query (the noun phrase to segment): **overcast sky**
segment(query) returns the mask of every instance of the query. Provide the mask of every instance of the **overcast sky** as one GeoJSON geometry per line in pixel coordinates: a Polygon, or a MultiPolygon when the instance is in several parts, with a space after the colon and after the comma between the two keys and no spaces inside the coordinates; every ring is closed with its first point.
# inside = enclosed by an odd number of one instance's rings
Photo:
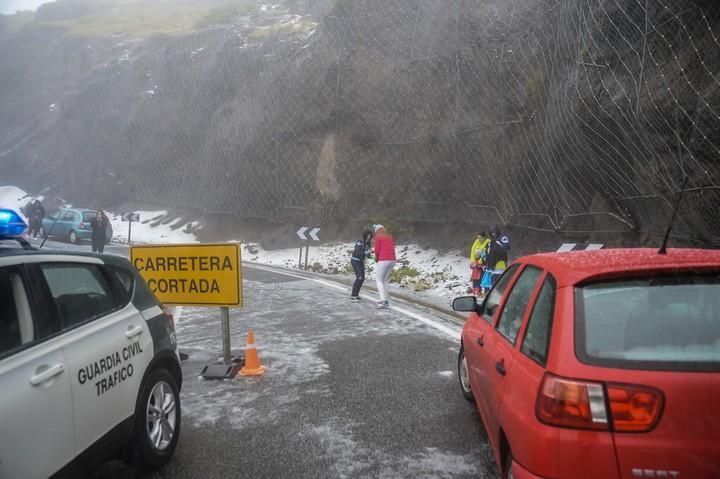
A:
{"type": "Polygon", "coordinates": [[[19,10],[36,10],[38,6],[44,3],[48,3],[54,0],[0,0],[0,14],[13,14],[19,10]]]}

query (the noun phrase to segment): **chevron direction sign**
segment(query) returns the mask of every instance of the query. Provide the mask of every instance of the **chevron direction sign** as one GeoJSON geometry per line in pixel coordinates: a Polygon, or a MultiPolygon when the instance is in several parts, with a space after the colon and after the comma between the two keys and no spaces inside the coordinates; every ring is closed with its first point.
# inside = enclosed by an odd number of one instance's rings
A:
{"type": "Polygon", "coordinates": [[[317,227],[310,227],[302,226],[296,233],[298,237],[302,240],[307,240],[311,239],[315,241],[320,241],[317,235],[321,228],[317,227]],[[308,233],[306,237],[306,232],[308,233]],[[310,230],[309,232],[306,231],[310,230]]]}

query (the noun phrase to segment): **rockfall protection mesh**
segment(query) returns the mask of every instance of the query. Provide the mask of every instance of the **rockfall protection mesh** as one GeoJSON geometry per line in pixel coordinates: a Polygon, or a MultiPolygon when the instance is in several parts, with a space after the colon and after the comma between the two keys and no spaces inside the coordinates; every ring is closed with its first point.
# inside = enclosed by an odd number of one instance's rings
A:
{"type": "MultiPolygon", "coordinates": [[[[88,81],[78,102],[64,111],[65,117],[95,102],[102,105],[92,124],[95,147],[86,142],[78,151],[98,152],[98,172],[112,171],[111,191],[117,181],[124,195],[284,221],[299,216],[317,222],[389,216],[407,220],[502,223],[549,231],[580,232],[663,232],[685,174],[690,179],[674,234],[712,242],[720,240],[720,7],[717,2],[693,0],[307,0],[235,11],[226,21],[194,34],[149,40],[125,49],[123,56],[88,81]]],[[[84,126],[67,122],[64,132],[84,126]]]]}

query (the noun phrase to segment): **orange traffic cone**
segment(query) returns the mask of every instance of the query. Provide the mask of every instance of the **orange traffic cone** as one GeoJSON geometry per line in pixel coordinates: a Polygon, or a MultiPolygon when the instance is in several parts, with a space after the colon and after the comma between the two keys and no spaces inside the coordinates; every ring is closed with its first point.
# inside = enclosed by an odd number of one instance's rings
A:
{"type": "Polygon", "coordinates": [[[265,367],[261,365],[259,359],[255,345],[253,332],[250,330],[247,337],[247,343],[245,357],[245,364],[240,371],[240,375],[245,376],[258,376],[265,373],[265,367]]]}

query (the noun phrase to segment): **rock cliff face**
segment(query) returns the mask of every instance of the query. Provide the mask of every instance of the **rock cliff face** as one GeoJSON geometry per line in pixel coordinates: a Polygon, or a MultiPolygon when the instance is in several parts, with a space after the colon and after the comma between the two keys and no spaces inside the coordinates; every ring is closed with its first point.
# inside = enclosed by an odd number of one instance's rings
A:
{"type": "Polygon", "coordinates": [[[132,1],[59,0],[41,8],[33,18],[3,17],[0,25],[0,183],[15,183],[32,190],[48,186],[75,202],[112,205],[126,200],[151,201],[278,220],[294,218],[321,223],[347,219],[392,218],[397,220],[491,222],[562,232],[659,232],[669,217],[672,203],[687,174],[689,181],[676,234],[706,242],[720,239],[720,159],[720,19],[714,2],[533,0],[290,0],[275,4],[239,0],[234,2],[132,1]]]}

